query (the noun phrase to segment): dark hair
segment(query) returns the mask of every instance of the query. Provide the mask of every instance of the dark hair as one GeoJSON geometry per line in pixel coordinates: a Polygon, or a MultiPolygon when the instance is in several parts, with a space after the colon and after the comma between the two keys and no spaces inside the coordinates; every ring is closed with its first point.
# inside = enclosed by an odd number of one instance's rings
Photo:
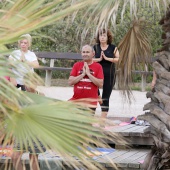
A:
{"type": "Polygon", "coordinates": [[[97,34],[96,41],[96,43],[100,44],[99,35],[104,34],[102,33],[106,33],[107,34],[107,38],[108,38],[107,44],[111,44],[113,39],[113,37],[111,31],[109,29],[107,30],[103,28],[104,29],[100,29],[97,34]]]}

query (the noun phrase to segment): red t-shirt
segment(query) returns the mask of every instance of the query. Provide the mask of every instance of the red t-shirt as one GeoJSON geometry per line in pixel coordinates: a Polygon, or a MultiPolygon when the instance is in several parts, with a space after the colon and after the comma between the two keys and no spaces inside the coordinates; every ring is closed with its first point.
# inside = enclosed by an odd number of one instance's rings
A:
{"type": "Polygon", "coordinates": [[[8,76],[4,76],[5,79],[9,81],[10,81],[10,77],[8,76]]]}
{"type": "MultiPolygon", "coordinates": [[[[85,99],[87,99],[82,102],[90,103],[89,104],[97,106],[98,92],[98,87],[89,79],[87,75],[85,75],[82,80],[81,80],[76,84],[74,86],[74,94],[72,98],[69,100],[85,99]],[[96,100],[92,102],[93,101],[86,100],[88,99],[86,98],[96,100]]],[[[101,65],[98,63],[95,62],[90,65],[88,65],[91,73],[93,76],[99,79],[103,79],[104,78],[103,74],[103,70],[101,65]]],[[[82,74],[83,70],[84,62],[79,62],[75,63],[70,74],[70,76],[74,76],[75,77],[81,74],[82,74]]]]}

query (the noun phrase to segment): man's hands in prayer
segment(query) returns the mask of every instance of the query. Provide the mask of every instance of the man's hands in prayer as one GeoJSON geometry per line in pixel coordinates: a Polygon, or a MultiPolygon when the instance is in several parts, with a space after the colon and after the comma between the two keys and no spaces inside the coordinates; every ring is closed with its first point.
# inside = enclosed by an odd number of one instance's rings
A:
{"type": "Polygon", "coordinates": [[[91,74],[90,71],[88,64],[85,62],[84,61],[83,72],[82,74],[85,75],[89,76],[91,74]]]}

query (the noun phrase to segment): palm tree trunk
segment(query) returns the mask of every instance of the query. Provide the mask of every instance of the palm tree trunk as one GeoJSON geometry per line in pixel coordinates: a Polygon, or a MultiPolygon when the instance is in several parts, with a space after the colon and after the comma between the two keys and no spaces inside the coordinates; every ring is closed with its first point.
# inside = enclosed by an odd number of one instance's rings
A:
{"type": "Polygon", "coordinates": [[[148,110],[150,111],[144,114],[145,115],[141,115],[137,118],[148,121],[151,125],[148,131],[153,137],[154,141],[154,146],[151,151],[147,156],[144,163],[144,169],[147,170],[160,170],[169,169],[170,167],[170,5],[167,10],[166,15],[161,19],[160,24],[161,25],[164,32],[162,36],[163,40],[163,47],[158,51],[156,56],[157,60],[153,63],[153,67],[155,71],[157,78],[155,86],[152,92],[148,92],[147,95],[148,98],[151,98],[151,102],[147,104],[144,106],[144,110],[148,110]]]}

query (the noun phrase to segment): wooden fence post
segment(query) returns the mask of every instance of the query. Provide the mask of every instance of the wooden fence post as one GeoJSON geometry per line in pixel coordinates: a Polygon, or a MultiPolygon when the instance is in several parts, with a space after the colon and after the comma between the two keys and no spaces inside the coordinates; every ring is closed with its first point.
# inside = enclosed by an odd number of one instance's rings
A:
{"type": "MultiPolygon", "coordinates": [[[[147,74],[145,73],[143,73],[141,79],[141,90],[142,92],[146,91],[146,82],[147,74]]],[[[148,68],[146,64],[145,67],[145,72],[148,72],[148,68]]]]}

